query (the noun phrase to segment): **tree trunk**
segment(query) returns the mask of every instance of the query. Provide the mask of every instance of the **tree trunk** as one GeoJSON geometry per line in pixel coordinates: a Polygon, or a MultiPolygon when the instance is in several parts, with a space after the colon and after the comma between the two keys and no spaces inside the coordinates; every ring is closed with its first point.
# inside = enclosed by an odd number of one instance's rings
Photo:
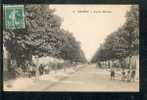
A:
{"type": "Polygon", "coordinates": [[[129,70],[131,70],[131,56],[129,56],[129,70]]]}
{"type": "Polygon", "coordinates": [[[5,51],[7,52],[7,56],[6,60],[7,66],[8,75],[8,79],[16,78],[15,68],[14,67],[11,63],[11,59],[12,61],[11,56],[11,52],[10,54],[9,50],[5,51]]]}

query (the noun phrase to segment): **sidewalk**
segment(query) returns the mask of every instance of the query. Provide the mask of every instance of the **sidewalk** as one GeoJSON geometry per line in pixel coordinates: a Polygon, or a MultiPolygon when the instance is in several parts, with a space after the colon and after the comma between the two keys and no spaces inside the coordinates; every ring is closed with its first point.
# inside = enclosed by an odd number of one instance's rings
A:
{"type": "Polygon", "coordinates": [[[66,78],[71,75],[71,74],[75,72],[81,68],[82,68],[82,66],[78,66],[75,70],[72,66],[72,68],[67,68],[66,70],[62,69],[55,71],[57,72],[53,71],[52,70],[49,74],[38,76],[40,77],[24,78],[18,78],[15,80],[4,81],[4,91],[39,91],[44,90],[66,78]]]}

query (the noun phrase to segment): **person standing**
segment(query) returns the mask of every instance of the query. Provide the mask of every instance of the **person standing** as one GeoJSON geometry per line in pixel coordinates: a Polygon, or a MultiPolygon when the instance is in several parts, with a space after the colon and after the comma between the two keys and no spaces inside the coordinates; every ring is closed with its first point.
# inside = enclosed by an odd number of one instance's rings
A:
{"type": "Polygon", "coordinates": [[[127,82],[130,82],[130,70],[128,70],[127,73],[127,82]]]}
{"type": "Polygon", "coordinates": [[[131,73],[131,80],[129,80],[134,82],[135,80],[135,71],[134,69],[131,73]]]}
{"type": "Polygon", "coordinates": [[[110,76],[112,81],[113,80],[115,79],[115,73],[114,69],[111,69],[110,76]]]}
{"type": "Polygon", "coordinates": [[[126,71],[125,73],[124,68],[121,73],[122,74],[121,79],[123,81],[125,81],[126,71]]]}

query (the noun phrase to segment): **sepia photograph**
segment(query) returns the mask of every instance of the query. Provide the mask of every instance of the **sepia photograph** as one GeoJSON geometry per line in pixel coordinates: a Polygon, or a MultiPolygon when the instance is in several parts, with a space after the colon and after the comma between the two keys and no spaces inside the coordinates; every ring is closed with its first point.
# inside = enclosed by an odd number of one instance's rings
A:
{"type": "Polygon", "coordinates": [[[54,4],[36,4],[14,5],[8,5],[4,4],[3,7],[3,91],[49,91],[47,92],[54,91],[70,92],[68,91],[83,92],[139,92],[140,90],[139,83],[140,79],[139,72],[140,68],[139,63],[139,5],[125,5],[115,4],[104,5],[100,4],[90,5],[91,4],[84,5],[80,4],[76,5],[54,4]]]}

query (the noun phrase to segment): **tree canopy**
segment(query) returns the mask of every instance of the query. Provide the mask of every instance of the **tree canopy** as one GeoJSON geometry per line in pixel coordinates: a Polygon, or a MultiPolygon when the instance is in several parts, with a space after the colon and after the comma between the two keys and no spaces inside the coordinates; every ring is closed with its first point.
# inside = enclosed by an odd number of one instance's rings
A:
{"type": "Polygon", "coordinates": [[[104,43],[99,47],[97,51],[93,57],[91,61],[93,62],[102,61],[117,59],[119,59],[134,55],[139,53],[139,22],[138,6],[135,6],[135,5],[131,7],[130,12],[129,10],[126,14],[126,21],[123,26],[119,28],[119,29],[107,36],[104,43]]]}
{"type": "Polygon", "coordinates": [[[69,60],[81,62],[86,61],[83,52],[80,48],[79,42],[77,42],[70,32],[66,31],[65,30],[60,28],[60,27],[62,23],[62,19],[58,16],[54,14],[55,10],[50,8],[48,5],[42,5],[34,4],[32,5],[25,5],[25,14],[26,28],[24,29],[4,29],[3,32],[3,42],[8,52],[8,60],[9,64],[11,61],[9,60],[15,60],[17,65],[18,66],[25,65],[26,63],[26,61],[31,62],[32,60],[32,55],[38,55],[39,57],[44,56],[49,56],[58,57],[69,60]]]}

